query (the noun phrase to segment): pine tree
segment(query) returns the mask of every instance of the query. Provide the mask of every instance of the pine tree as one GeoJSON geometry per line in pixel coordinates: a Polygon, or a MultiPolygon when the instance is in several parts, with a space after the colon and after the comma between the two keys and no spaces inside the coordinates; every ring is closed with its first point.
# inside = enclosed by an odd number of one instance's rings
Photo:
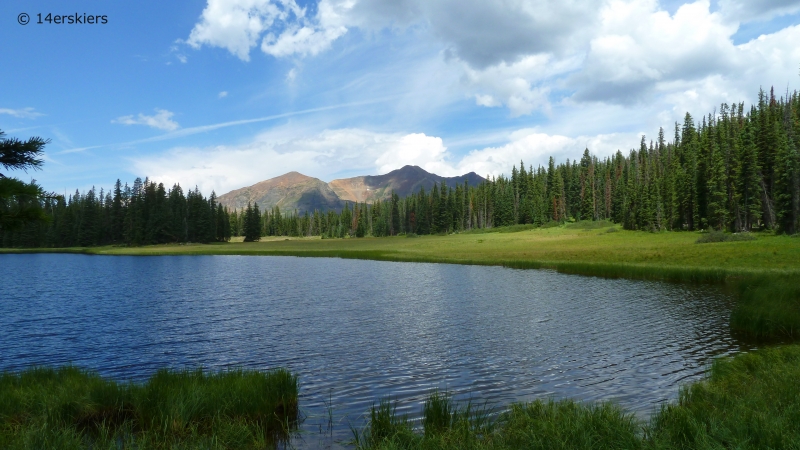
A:
{"type": "Polygon", "coordinates": [[[723,230],[727,225],[729,211],[727,201],[727,175],[725,169],[725,163],[722,152],[715,143],[711,143],[711,163],[709,177],[707,183],[708,201],[708,217],[709,225],[718,230],[723,230]]]}

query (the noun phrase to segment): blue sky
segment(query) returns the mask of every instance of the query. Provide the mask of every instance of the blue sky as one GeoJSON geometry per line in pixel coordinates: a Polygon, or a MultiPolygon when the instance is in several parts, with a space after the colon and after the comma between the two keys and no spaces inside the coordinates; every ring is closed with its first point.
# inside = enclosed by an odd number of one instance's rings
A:
{"type": "Polygon", "coordinates": [[[294,170],[328,181],[347,176],[384,173],[411,163],[441,175],[506,173],[521,159],[535,167],[552,154],[560,161],[580,156],[585,146],[600,157],[637,146],[642,133],[653,138],[661,125],[672,135],[671,125],[688,111],[698,118],[723,102],[754,101],[759,87],[775,86],[779,92],[797,88],[800,77],[800,1],[765,1],[721,0],[712,2],[585,0],[201,0],[163,2],[59,1],[5,1],[0,4],[0,44],[6,67],[0,74],[0,128],[12,137],[49,137],[44,171],[13,174],[24,179],[34,178],[49,191],[64,192],[111,186],[117,178],[130,182],[138,176],[219,194],[294,170]],[[37,24],[38,16],[76,14],[107,15],[108,24],[37,24]],[[23,11],[32,18],[25,27],[17,22],[23,11]]]}

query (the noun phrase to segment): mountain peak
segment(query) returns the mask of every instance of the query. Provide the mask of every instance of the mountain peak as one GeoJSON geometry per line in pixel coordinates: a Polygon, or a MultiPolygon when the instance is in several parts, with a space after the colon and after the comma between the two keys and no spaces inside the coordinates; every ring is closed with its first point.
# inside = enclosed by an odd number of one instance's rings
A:
{"type": "Polygon", "coordinates": [[[314,211],[341,210],[345,201],[373,203],[377,200],[390,199],[392,191],[403,197],[416,193],[422,188],[429,192],[435,184],[444,183],[452,188],[467,181],[471,185],[477,185],[484,179],[473,172],[457,177],[443,177],[430,173],[418,166],[407,165],[383,175],[354,177],[334,180],[329,183],[294,171],[221,195],[218,199],[220,203],[232,209],[240,209],[246,206],[248,202],[257,203],[263,210],[278,206],[283,210],[296,211],[301,214],[314,211]]]}

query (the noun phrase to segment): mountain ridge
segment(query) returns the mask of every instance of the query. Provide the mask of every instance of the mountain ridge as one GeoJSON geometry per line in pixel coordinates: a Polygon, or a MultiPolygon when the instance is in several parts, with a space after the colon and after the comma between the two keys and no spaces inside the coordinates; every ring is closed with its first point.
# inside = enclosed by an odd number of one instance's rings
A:
{"type": "Polygon", "coordinates": [[[418,166],[407,165],[383,175],[367,175],[333,180],[329,183],[294,171],[238,189],[233,190],[218,197],[218,202],[232,210],[245,208],[248,202],[258,204],[260,209],[270,209],[276,206],[283,210],[296,211],[300,214],[316,210],[325,211],[332,210],[341,211],[346,202],[353,203],[373,203],[378,200],[390,199],[393,190],[401,198],[418,192],[423,188],[428,192],[436,184],[444,183],[451,188],[466,181],[473,186],[485,180],[474,172],[455,177],[443,177],[426,171],[418,166]]]}

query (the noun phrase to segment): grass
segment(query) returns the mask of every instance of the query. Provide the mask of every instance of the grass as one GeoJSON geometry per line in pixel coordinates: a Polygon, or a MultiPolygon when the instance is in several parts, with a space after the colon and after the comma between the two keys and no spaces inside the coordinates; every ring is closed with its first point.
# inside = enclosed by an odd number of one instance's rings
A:
{"type": "Polygon", "coordinates": [[[701,449],[724,448],[749,449],[800,449],[800,350],[800,345],[769,348],[727,359],[717,360],[712,366],[707,380],[687,386],[680,392],[679,402],[664,407],[653,419],[647,431],[648,440],[654,448],[684,448],[701,449]]]}
{"type": "Polygon", "coordinates": [[[122,384],[101,377],[95,373],[68,366],[59,369],[34,368],[21,372],[0,374],[0,449],[31,449],[126,448],[156,449],[187,448],[232,449],[271,448],[296,426],[298,415],[298,384],[295,376],[284,370],[264,372],[237,370],[211,374],[200,371],[160,371],[143,384],[122,384]]]}
{"type": "Polygon", "coordinates": [[[678,401],[664,406],[645,424],[612,403],[581,404],[568,400],[544,400],[511,405],[508,410],[490,419],[486,413],[469,413],[469,406],[460,409],[445,395],[433,393],[423,407],[422,429],[417,429],[406,417],[397,417],[394,405],[387,400],[371,408],[368,425],[361,431],[355,431],[355,446],[361,449],[652,449],[735,449],[800,448],[800,365],[800,346],[787,346],[767,349],[726,359],[717,360],[713,365],[706,380],[683,387],[678,401]]]}
{"type": "Polygon", "coordinates": [[[749,337],[766,340],[783,339],[795,339],[800,338],[800,280],[794,276],[783,278],[762,278],[739,283],[737,301],[731,316],[731,328],[734,333],[749,337]]]}
{"type": "Polygon", "coordinates": [[[424,236],[409,240],[404,236],[381,238],[344,239],[295,238],[275,237],[252,243],[237,242],[214,244],[164,245],[137,247],[106,247],[51,249],[0,249],[8,253],[52,251],[106,255],[262,255],[354,258],[395,261],[494,265],[524,268],[545,268],[589,275],[688,281],[719,281],[723,279],[767,275],[800,275],[800,240],[785,236],[758,234],[755,240],[720,242],[713,245],[694,245],[697,239],[707,233],[679,232],[652,233],[622,230],[607,223],[580,222],[573,224],[549,228],[529,229],[522,227],[495,228],[486,232],[448,235],[424,236]],[[620,231],[608,233],[609,227],[620,231]]]}
{"type": "MultiPolygon", "coordinates": [[[[433,392],[424,403],[419,423],[397,414],[396,402],[384,399],[371,408],[366,426],[353,430],[356,449],[503,449],[750,449],[800,449],[800,345],[767,348],[714,361],[705,380],[682,387],[677,401],[661,407],[647,423],[609,402],[581,404],[570,400],[542,400],[513,404],[499,415],[469,402],[457,405],[447,393],[433,392]]],[[[200,371],[160,372],[143,384],[120,384],[70,366],[58,369],[35,368],[19,373],[3,373],[0,378],[0,448],[7,449],[197,449],[269,448],[294,425],[297,417],[297,379],[285,371],[234,371],[208,375],[200,371]]]]}
{"type": "Polygon", "coordinates": [[[757,239],[753,234],[748,232],[738,233],[733,233],[733,234],[715,230],[704,234],[697,239],[696,243],[710,243],[740,241],[749,241],[757,239]]]}

